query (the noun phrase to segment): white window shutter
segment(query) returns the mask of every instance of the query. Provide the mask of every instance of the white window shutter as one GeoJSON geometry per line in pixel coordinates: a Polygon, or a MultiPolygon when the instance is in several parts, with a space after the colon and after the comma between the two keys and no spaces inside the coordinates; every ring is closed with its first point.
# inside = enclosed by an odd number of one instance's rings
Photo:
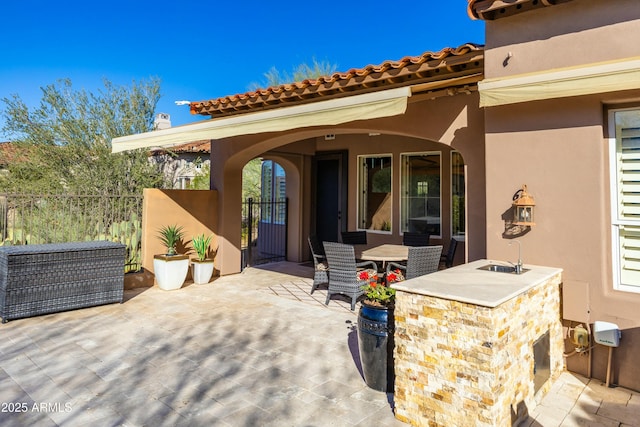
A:
{"type": "Polygon", "coordinates": [[[618,157],[619,159],[619,182],[618,186],[619,196],[619,213],[621,219],[636,219],[640,220],[640,128],[620,128],[619,147],[618,157]]]}
{"type": "Polygon", "coordinates": [[[640,110],[616,112],[617,170],[617,204],[618,218],[614,220],[617,224],[618,235],[619,265],[619,285],[625,288],[637,288],[640,292],[640,110]]]}

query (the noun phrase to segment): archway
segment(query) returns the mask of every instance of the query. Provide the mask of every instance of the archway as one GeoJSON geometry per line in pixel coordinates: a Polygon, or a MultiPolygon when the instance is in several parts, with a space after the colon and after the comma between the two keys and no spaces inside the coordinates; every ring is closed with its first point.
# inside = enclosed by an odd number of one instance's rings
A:
{"type": "Polygon", "coordinates": [[[274,160],[266,159],[259,159],[259,171],[255,159],[243,167],[243,184],[242,257],[242,268],[251,265],[256,265],[269,262],[285,260],[287,252],[287,219],[286,174],[284,168],[274,160]]]}
{"type": "MultiPolygon", "coordinates": [[[[434,243],[442,242],[446,248],[452,236],[464,236],[465,244],[461,259],[478,259],[485,255],[484,141],[482,114],[469,106],[474,103],[474,96],[422,100],[411,104],[403,116],[347,123],[338,126],[297,129],[279,132],[238,136],[212,144],[212,156],[222,167],[213,172],[212,182],[219,195],[219,221],[223,244],[221,254],[225,265],[223,274],[234,272],[233,265],[239,266],[241,196],[239,191],[242,167],[249,160],[257,156],[274,160],[282,166],[286,175],[286,193],[289,200],[289,218],[287,241],[287,260],[297,262],[308,259],[307,236],[318,232],[318,216],[332,215],[340,221],[338,226],[329,223],[330,228],[353,230],[360,228],[364,217],[370,244],[400,243],[405,229],[403,213],[410,210],[400,208],[405,201],[401,197],[401,161],[419,153],[440,153],[441,185],[444,192],[441,196],[440,227],[431,231],[434,243]],[[391,156],[393,176],[391,180],[391,204],[385,201],[377,203],[372,197],[358,206],[359,158],[391,156]],[[338,203],[338,212],[332,214],[317,210],[318,157],[343,152],[345,191],[333,191],[340,201],[346,201],[345,207],[338,203]],[[464,158],[464,178],[450,174],[455,161],[450,154],[454,150],[464,158]],[[458,181],[456,200],[450,196],[453,179],[458,181]],[[391,215],[390,227],[385,219],[391,215]],[[367,223],[370,214],[373,226],[367,223]],[[377,218],[384,213],[386,218],[377,218]]],[[[438,200],[437,188],[428,183],[426,188],[423,184],[427,205],[438,200]]],[[[421,216],[432,217],[428,208],[423,215],[407,214],[409,221],[421,216]]]]}

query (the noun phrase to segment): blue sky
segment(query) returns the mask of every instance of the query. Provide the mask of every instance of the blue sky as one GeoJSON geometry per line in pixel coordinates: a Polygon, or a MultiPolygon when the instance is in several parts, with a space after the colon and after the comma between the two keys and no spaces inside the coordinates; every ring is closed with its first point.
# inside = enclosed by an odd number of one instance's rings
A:
{"type": "Polygon", "coordinates": [[[252,1],[176,0],[113,0],[102,2],[63,0],[56,2],[37,0],[6,0],[3,4],[3,23],[0,27],[0,99],[17,93],[31,107],[37,106],[41,98],[41,88],[61,78],[70,78],[75,89],[98,90],[104,77],[121,86],[153,76],[161,78],[162,96],[157,111],[170,114],[173,126],[204,119],[189,114],[188,107],[174,105],[175,100],[199,101],[248,91],[250,83],[263,81],[263,74],[273,67],[289,74],[297,64],[312,62],[313,58],[335,64],[342,71],[460,45],[467,42],[484,43],[484,22],[470,20],[466,12],[467,0],[451,0],[444,2],[418,0],[399,3],[375,0],[357,3],[349,2],[252,1]]]}

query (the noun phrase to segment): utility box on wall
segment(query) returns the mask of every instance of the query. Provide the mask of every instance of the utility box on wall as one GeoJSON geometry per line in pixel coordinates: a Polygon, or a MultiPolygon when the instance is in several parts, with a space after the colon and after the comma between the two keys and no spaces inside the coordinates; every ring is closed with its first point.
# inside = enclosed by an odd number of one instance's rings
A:
{"type": "Polygon", "coordinates": [[[588,324],[590,323],[589,296],[589,283],[580,281],[567,280],[562,283],[562,315],[563,319],[588,324]]]}
{"type": "Polygon", "coordinates": [[[620,343],[621,333],[617,325],[612,323],[601,321],[595,321],[594,324],[594,341],[599,344],[611,347],[618,347],[620,343]]]}

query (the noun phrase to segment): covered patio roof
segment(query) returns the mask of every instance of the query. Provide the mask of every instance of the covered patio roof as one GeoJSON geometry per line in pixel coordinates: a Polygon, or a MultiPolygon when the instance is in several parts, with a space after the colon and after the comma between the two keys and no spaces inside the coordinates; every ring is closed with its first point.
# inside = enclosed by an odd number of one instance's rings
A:
{"type": "Polygon", "coordinates": [[[209,115],[213,119],[173,128],[112,139],[112,153],[141,148],[174,146],[188,141],[226,138],[241,135],[281,131],[305,127],[333,125],[354,121],[399,115],[405,113],[410,96],[415,101],[477,90],[477,82],[483,78],[484,56],[483,46],[468,43],[455,48],[447,48],[435,53],[429,51],[417,57],[406,57],[398,61],[387,61],[380,65],[351,70],[347,72],[254,91],[190,104],[191,114],[209,115]]]}

